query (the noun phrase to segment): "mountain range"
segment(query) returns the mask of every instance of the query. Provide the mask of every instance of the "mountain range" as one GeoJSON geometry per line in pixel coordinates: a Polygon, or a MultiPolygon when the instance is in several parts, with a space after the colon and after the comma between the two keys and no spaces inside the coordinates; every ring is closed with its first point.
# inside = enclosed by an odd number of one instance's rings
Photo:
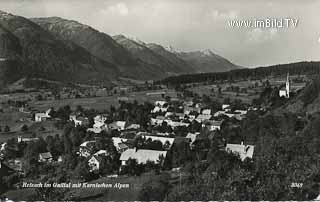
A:
{"type": "Polygon", "coordinates": [[[91,27],[78,22],[57,17],[41,18],[35,18],[29,19],[0,11],[0,77],[2,85],[13,82],[21,78],[40,78],[65,82],[69,82],[93,84],[109,84],[121,77],[130,78],[140,80],[150,80],[161,79],[173,75],[188,74],[206,72],[216,72],[225,71],[240,68],[226,59],[213,53],[212,51],[179,52],[167,49],[158,44],[144,42],[132,39],[123,35],[110,36],[91,27]]]}

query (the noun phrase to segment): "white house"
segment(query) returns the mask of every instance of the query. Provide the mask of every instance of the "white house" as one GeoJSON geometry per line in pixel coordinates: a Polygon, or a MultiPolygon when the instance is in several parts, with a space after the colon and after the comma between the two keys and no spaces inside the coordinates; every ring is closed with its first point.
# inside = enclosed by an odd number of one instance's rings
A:
{"type": "Polygon", "coordinates": [[[102,132],[103,131],[107,131],[108,129],[108,125],[104,123],[100,122],[95,122],[93,126],[93,128],[89,128],[86,130],[97,134],[98,134],[102,132]]]}
{"type": "Polygon", "coordinates": [[[88,157],[94,152],[95,146],[96,141],[88,141],[84,142],[80,145],[79,150],[79,156],[86,157],[88,157]]]}
{"type": "Polygon", "coordinates": [[[136,159],[137,163],[140,164],[146,164],[148,160],[149,161],[156,163],[154,164],[159,164],[159,160],[162,158],[165,158],[167,154],[167,151],[148,150],[142,149],[136,150],[138,149],[128,149],[122,153],[120,157],[121,165],[126,165],[128,160],[131,159],[136,159]]]}
{"type": "Polygon", "coordinates": [[[191,124],[187,123],[186,123],[179,121],[180,122],[176,121],[168,120],[167,122],[169,126],[171,126],[173,128],[180,127],[178,126],[183,126],[187,127],[191,124]]]}
{"type": "Polygon", "coordinates": [[[221,128],[221,124],[222,126],[223,121],[207,120],[202,123],[202,127],[205,127],[209,129],[209,131],[213,131],[222,129],[221,128]]]}
{"type": "Polygon", "coordinates": [[[166,101],[155,101],[154,105],[156,106],[163,107],[168,104],[166,101]]]}
{"type": "Polygon", "coordinates": [[[229,104],[222,104],[222,110],[227,110],[231,107],[230,106],[229,104]]]}
{"type": "Polygon", "coordinates": [[[69,120],[74,122],[75,126],[80,126],[85,125],[89,123],[89,121],[87,117],[79,116],[81,115],[72,114],[69,116],[69,120]]]}
{"type": "Polygon", "coordinates": [[[95,171],[99,171],[102,167],[103,166],[102,163],[103,165],[102,157],[97,155],[93,155],[88,161],[89,171],[91,172],[95,171]]]}
{"type": "Polygon", "coordinates": [[[254,146],[252,145],[244,145],[243,142],[240,144],[227,144],[226,146],[226,150],[227,152],[231,152],[239,155],[241,160],[243,161],[247,158],[248,158],[252,159],[254,152],[254,146]]]}
{"type": "Polygon", "coordinates": [[[136,130],[140,128],[140,124],[131,124],[127,126],[126,129],[127,130],[136,130]]]}
{"type": "Polygon", "coordinates": [[[52,162],[53,158],[51,153],[49,152],[45,152],[47,153],[41,153],[40,152],[38,161],[41,162],[52,162]]]}
{"type": "Polygon", "coordinates": [[[198,132],[194,133],[188,133],[186,137],[186,138],[190,139],[190,145],[192,145],[195,141],[198,135],[200,135],[200,133],[198,132]]]}
{"type": "Polygon", "coordinates": [[[127,148],[128,150],[128,145],[127,147],[126,143],[128,140],[128,139],[116,137],[112,137],[113,143],[118,152],[121,153],[125,151],[127,148]]]}
{"type": "Polygon", "coordinates": [[[97,123],[105,123],[105,122],[107,119],[108,118],[104,115],[98,115],[94,117],[94,122],[97,123]]]}
{"type": "Polygon", "coordinates": [[[125,130],[126,122],[124,121],[116,121],[110,124],[108,124],[108,128],[112,130],[117,130],[122,131],[120,130],[125,130]]]}
{"type": "Polygon", "coordinates": [[[211,109],[203,109],[202,112],[203,115],[211,115],[211,109]]]}
{"type": "Polygon", "coordinates": [[[153,110],[152,109],[151,113],[163,112],[167,112],[168,108],[169,107],[163,107],[155,106],[153,110]]]}
{"type": "Polygon", "coordinates": [[[49,118],[51,118],[51,116],[49,115],[51,111],[51,109],[48,109],[46,112],[42,113],[36,113],[35,116],[35,122],[38,122],[45,121],[49,118]]]}
{"type": "Polygon", "coordinates": [[[197,116],[199,117],[196,118],[196,122],[197,120],[200,124],[201,123],[206,120],[208,120],[213,116],[211,115],[205,114],[201,114],[197,116]]]}
{"type": "Polygon", "coordinates": [[[39,138],[38,137],[32,138],[23,138],[22,136],[18,136],[17,139],[18,143],[23,142],[27,143],[31,142],[35,142],[39,140],[39,138]]]}
{"type": "Polygon", "coordinates": [[[151,125],[161,125],[163,122],[164,120],[165,122],[166,118],[162,116],[158,116],[155,118],[151,118],[151,125]]]}

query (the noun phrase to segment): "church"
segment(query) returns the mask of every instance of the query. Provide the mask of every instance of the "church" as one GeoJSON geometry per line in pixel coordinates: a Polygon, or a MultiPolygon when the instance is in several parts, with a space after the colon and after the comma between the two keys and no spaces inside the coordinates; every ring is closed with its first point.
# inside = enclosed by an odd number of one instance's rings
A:
{"type": "Polygon", "coordinates": [[[279,91],[279,96],[282,97],[289,98],[290,96],[290,85],[289,72],[287,75],[286,85],[285,88],[281,88],[279,91]]]}

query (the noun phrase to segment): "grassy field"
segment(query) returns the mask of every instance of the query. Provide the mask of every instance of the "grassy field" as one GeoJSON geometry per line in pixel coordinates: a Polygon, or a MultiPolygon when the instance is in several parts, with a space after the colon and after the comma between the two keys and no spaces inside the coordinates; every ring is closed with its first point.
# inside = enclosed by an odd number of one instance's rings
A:
{"type": "MultiPolygon", "coordinates": [[[[85,108],[92,108],[100,111],[101,110],[109,109],[110,105],[117,106],[119,103],[118,99],[121,98],[128,98],[129,101],[133,101],[136,100],[141,103],[146,101],[151,102],[153,102],[157,100],[162,99],[161,96],[150,96],[146,95],[146,93],[153,92],[158,92],[156,91],[143,91],[141,92],[136,92],[128,93],[124,95],[117,95],[101,97],[84,98],[56,100],[42,101],[36,101],[30,104],[31,107],[37,110],[42,111],[49,109],[50,107],[54,107],[56,109],[63,106],[68,105],[73,109],[74,109],[79,105],[80,105],[85,108]]],[[[167,90],[166,96],[167,95],[171,97],[176,97],[176,92],[172,90],[167,90]]]]}
{"type": "Polygon", "coordinates": [[[62,132],[61,130],[57,129],[54,125],[55,122],[53,121],[46,121],[44,122],[31,122],[19,123],[14,127],[12,127],[10,132],[1,132],[0,135],[0,142],[4,142],[11,138],[16,138],[20,136],[23,137],[31,137],[34,135],[37,137],[41,137],[45,138],[50,135],[53,136],[57,134],[61,134],[62,132]],[[28,125],[28,131],[26,132],[22,132],[21,130],[21,126],[24,124],[28,125]],[[40,131],[40,127],[41,129],[42,127],[46,129],[44,131],[40,131]]]}

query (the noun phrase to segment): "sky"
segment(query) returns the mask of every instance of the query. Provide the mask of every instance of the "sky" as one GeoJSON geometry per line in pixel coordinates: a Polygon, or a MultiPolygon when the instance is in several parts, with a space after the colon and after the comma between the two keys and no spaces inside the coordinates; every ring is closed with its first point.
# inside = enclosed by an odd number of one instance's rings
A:
{"type": "Polygon", "coordinates": [[[47,17],[56,16],[81,22],[110,35],[123,34],[150,43],[156,43],[166,46],[171,46],[180,51],[189,51],[210,49],[214,52],[228,59],[235,64],[247,67],[253,67],[301,61],[320,61],[320,0],[314,0],[185,0],[0,0],[0,10],[26,17],[47,17]],[[231,20],[239,22],[245,20],[252,22],[256,19],[265,21],[275,19],[279,20],[290,19],[290,27],[232,27],[228,24],[231,20]]]}

